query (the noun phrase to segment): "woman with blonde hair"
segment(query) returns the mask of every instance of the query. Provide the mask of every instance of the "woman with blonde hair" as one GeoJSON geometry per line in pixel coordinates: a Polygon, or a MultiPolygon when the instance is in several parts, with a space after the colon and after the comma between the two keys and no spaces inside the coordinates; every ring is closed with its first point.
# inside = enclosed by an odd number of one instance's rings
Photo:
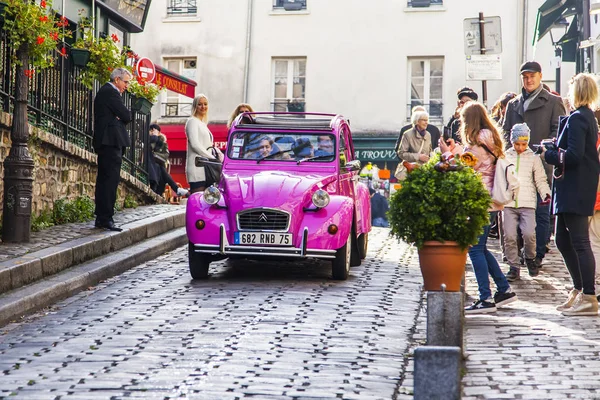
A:
{"type": "Polygon", "coordinates": [[[187,139],[186,172],[186,176],[192,193],[204,190],[207,185],[204,167],[195,167],[195,157],[200,156],[217,161],[222,161],[222,154],[217,149],[217,158],[210,149],[214,147],[214,141],[213,136],[207,126],[208,118],[208,98],[205,94],[200,94],[194,98],[192,105],[192,115],[187,121],[185,127],[185,131],[187,139]]]}
{"type": "MultiPolygon", "coordinates": [[[[471,153],[476,157],[477,161],[473,167],[481,176],[483,183],[491,194],[493,186],[497,159],[504,157],[504,142],[498,127],[491,118],[482,104],[475,102],[468,102],[460,112],[460,133],[465,150],[471,153]]],[[[517,300],[517,296],[512,291],[506,278],[493,254],[487,248],[487,241],[491,225],[487,225],[477,244],[471,247],[468,252],[479,288],[479,299],[465,309],[465,314],[483,313],[494,312],[497,306],[505,305],[517,300]],[[497,291],[492,298],[489,280],[489,275],[491,275],[496,285],[497,291]]],[[[502,206],[491,202],[489,207],[490,221],[494,221],[502,206]]],[[[451,155],[448,145],[440,139],[440,149],[446,157],[451,155]]]]}
{"type": "Polygon", "coordinates": [[[252,112],[254,111],[250,105],[246,103],[240,103],[233,111],[231,114],[227,123],[227,128],[229,129],[237,116],[245,112],[252,112]]]}
{"type": "Polygon", "coordinates": [[[589,239],[588,218],[593,215],[600,170],[600,165],[596,144],[598,137],[598,124],[592,111],[598,99],[598,86],[592,74],[580,73],[570,81],[569,99],[574,109],[567,118],[562,119],[559,123],[559,132],[556,145],[549,148],[542,146],[542,156],[548,164],[554,165],[554,175],[552,212],[556,215],[556,227],[555,240],[573,282],[573,287],[564,303],[556,308],[565,316],[598,315],[598,300],[595,295],[595,272],[596,266],[589,239]]]}

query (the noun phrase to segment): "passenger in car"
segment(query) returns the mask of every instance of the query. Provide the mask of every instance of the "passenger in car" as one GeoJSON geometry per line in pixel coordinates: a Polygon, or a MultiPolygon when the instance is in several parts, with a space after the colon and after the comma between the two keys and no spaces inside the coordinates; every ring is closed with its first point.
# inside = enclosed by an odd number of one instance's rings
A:
{"type": "Polygon", "coordinates": [[[293,152],[296,159],[300,159],[314,156],[314,148],[309,138],[305,137],[297,138],[292,147],[293,152]]]}
{"type": "MultiPolygon", "coordinates": [[[[249,104],[245,103],[240,103],[233,111],[227,123],[227,128],[230,128],[233,122],[237,116],[245,112],[252,112],[254,111],[252,107],[249,104]]],[[[248,118],[248,121],[244,121],[247,122],[251,122],[251,118],[248,118]]]]}
{"type": "Polygon", "coordinates": [[[320,156],[333,155],[334,151],[334,144],[330,136],[328,135],[324,135],[322,136],[318,136],[318,147],[314,154],[316,156],[320,156]]]}

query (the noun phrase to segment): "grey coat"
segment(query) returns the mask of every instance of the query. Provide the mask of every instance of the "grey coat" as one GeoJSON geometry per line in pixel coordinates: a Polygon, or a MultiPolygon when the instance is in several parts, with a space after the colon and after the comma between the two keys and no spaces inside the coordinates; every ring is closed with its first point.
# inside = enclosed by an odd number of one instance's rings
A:
{"type": "MultiPolygon", "coordinates": [[[[526,122],[531,131],[529,145],[532,150],[536,149],[532,146],[539,144],[542,139],[546,139],[557,136],[559,116],[563,116],[567,114],[561,98],[552,94],[543,88],[531,103],[526,111],[523,110],[524,99],[521,93],[507,104],[503,128],[507,145],[510,145],[510,131],[515,124],[526,122]]],[[[551,177],[552,168],[545,163],[544,166],[548,177],[551,177]]]]}
{"type": "Polygon", "coordinates": [[[432,152],[431,134],[426,131],[425,136],[422,137],[413,126],[413,128],[405,132],[402,137],[400,146],[397,153],[400,159],[410,162],[416,162],[419,164],[423,164],[423,162],[419,160],[419,155],[424,154],[428,155],[432,152]],[[419,152],[422,143],[422,150],[419,152]]]}

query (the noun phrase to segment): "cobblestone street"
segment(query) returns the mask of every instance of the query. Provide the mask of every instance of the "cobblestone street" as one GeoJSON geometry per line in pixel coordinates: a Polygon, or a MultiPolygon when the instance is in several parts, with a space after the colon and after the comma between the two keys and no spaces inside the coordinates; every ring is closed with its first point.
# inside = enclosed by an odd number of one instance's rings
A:
{"type": "Polygon", "coordinates": [[[353,268],[348,281],[331,281],[329,262],[282,263],[221,262],[211,265],[211,275],[208,281],[191,281],[187,267],[187,247],[180,248],[60,303],[45,312],[3,328],[0,339],[0,398],[23,399],[91,399],[152,398],[229,399],[241,398],[274,399],[373,399],[412,398],[411,350],[423,337],[421,279],[415,249],[388,237],[388,229],[375,228],[370,236],[369,254],[361,266],[353,268]]]}

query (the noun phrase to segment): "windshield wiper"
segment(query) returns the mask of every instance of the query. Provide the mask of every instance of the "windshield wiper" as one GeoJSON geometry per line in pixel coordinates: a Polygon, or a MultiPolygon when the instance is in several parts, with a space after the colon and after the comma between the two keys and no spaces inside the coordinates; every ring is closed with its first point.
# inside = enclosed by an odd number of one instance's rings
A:
{"type": "Polygon", "coordinates": [[[268,159],[277,155],[288,153],[294,150],[292,149],[288,149],[290,150],[280,151],[276,152],[263,157],[258,159],[257,162],[257,164],[266,159],[268,159]]]}
{"type": "Polygon", "coordinates": [[[332,157],[336,156],[333,154],[325,154],[323,155],[315,156],[311,157],[303,158],[297,161],[297,164],[300,164],[301,162],[313,160],[318,159],[320,159],[332,157]]]}

